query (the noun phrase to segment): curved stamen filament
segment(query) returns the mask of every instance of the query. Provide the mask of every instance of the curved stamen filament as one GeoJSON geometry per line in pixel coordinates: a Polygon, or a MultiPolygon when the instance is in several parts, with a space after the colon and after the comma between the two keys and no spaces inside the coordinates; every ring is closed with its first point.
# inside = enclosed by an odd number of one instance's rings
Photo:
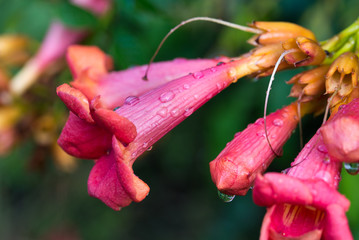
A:
{"type": "Polygon", "coordinates": [[[264,32],[261,30],[245,26],[239,25],[232,23],[219,19],[207,17],[194,17],[181,22],[181,23],[176,26],[170,30],[162,40],[159,45],[151,59],[146,70],[143,80],[148,80],[148,74],[150,67],[151,64],[154,60],[160,49],[168,37],[175,31],[182,26],[188,23],[196,21],[203,21],[212,22],[232,28],[247,32],[253,33],[256,34],[260,34],[264,32]]]}
{"type": "Polygon", "coordinates": [[[264,120],[264,124],[265,136],[269,146],[273,153],[278,157],[281,155],[279,154],[277,154],[273,148],[269,140],[267,129],[266,118],[267,107],[268,103],[269,95],[271,88],[272,82],[273,84],[275,74],[281,62],[285,55],[299,50],[295,49],[291,49],[286,51],[285,51],[281,54],[276,63],[274,67],[273,72],[270,79],[266,93],[265,103],[264,110],[264,114],[263,118],[264,120]]]}

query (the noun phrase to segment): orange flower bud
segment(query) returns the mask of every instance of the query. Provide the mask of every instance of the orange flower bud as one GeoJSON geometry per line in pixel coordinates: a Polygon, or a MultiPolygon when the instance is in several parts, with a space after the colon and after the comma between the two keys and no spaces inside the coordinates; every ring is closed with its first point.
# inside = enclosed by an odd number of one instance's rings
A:
{"type": "Polygon", "coordinates": [[[17,35],[2,35],[4,36],[0,36],[0,61],[7,65],[17,64],[21,64],[25,62],[29,57],[28,49],[29,47],[29,41],[26,37],[17,35]]]}
{"type": "Polygon", "coordinates": [[[299,98],[301,95],[301,101],[304,102],[309,101],[324,94],[325,92],[325,76],[329,68],[327,64],[313,69],[300,73],[296,75],[286,83],[290,84],[294,84],[291,90],[290,96],[299,98]]]}
{"type": "Polygon", "coordinates": [[[294,64],[294,66],[319,65],[325,59],[326,55],[324,51],[321,47],[319,43],[311,39],[304,37],[300,36],[300,37],[289,39],[283,43],[283,50],[290,50],[295,49],[299,51],[297,51],[286,54],[284,58],[290,64],[294,64]]]}
{"type": "Polygon", "coordinates": [[[295,38],[301,36],[314,40],[316,40],[315,35],[309,30],[298,25],[292,23],[286,22],[267,22],[255,21],[248,26],[265,31],[261,34],[256,35],[249,39],[247,42],[255,46],[260,45],[266,45],[275,43],[279,43],[287,40],[291,38],[295,38]]]}
{"type": "Polygon", "coordinates": [[[347,96],[352,92],[353,88],[357,86],[358,82],[359,61],[357,56],[351,52],[345,52],[336,59],[331,65],[326,76],[326,93],[330,94],[338,90],[339,96],[347,96]]]}

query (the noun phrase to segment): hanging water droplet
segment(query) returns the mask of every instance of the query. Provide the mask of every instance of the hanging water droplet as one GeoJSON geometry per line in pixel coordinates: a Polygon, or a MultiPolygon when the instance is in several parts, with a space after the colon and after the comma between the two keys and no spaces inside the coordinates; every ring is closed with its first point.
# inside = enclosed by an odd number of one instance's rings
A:
{"type": "Polygon", "coordinates": [[[279,127],[283,125],[283,120],[279,119],[274,119],[273,121],[273,125],[279,127]]]}
{"type": "Polygon", "coordinates": [[[216,66],[220,66],[226,64],[223,62],[218,62],[216,66]]]}
{"type": "Polygon", "coordinates": [[[218,195],[221,200],[227,203],[232,201],[235,197],[235,195],[228,195],[223,193],[218,190],[218,195]]]}
{"type": "Polygon", "coordinates": [[[137,104],[139,102],[139,98],[136,96],[130,96],[126,98],[124,104],[132,106],[133,105],[137,104]]]}
{"type": "Polygon", "coordinates": [[[319,146],[318,144],[317,150],[320,152],[325,154],[328,153],[326,146],[324,144],[320,144],[319,146]]]}
{"type": "Polygon", "coordinates": [[[359,163],[344,163],[344,167],[347,172],[352,175],[357,175],[359,172],[359,163]]]}
{"type": "Polygon", "coordinates": [[[151,151],[153,147],[154,146],[150,146],[146,151],[151,151]]]}
{"type": "Polygon", "coordinates": [[[163,93],[162,93],[159,98],[159,100],[163,103],[165,103],[171,101],[175,96],[175,94],[171,91],[163,93]]]}
{"type": "Polygon", "coordinates": [[[114,111],[118,110],[120,107],[120,106],[116,107],[112,110],[114,111]]]}
{"type": "Polygon", "coordinates": [[[204,75],[200,70],[199,72],[193,73],[193,77],[196,79],[199,79],[203,77],[204,75]]]}
{"type": "Polygon", "coordinates": [[[281,171],[282,174],[287,174],[290,169],[291,168],[288,168],[281,171]]]}

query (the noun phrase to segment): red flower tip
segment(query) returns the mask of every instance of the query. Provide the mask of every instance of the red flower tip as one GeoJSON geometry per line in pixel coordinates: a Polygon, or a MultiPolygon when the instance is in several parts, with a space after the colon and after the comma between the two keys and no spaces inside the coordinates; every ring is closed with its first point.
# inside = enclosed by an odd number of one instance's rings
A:
{"type": "MultiPolygon", "coordinates": [[[[210,168],[212,179],[219,191],[229,195],[245,195],[251,186],[258,173],[264,172],[268,166],[275,157],[275,155],[269,146],[265,136],[264,125],[264,121],[262,118],[257,120],[254,124],[250,124],[245,130],[240,133],[236,134],[234,139],[230,142],[227,145],[217,158],[210,163],[210,168]]],[[[282,147],[295,128],[298,122],[296,104],[292,104],[267,116],[267,130],[270,142],[275,152],[280,152],[282,147]]]]}
{"type": "Polygon", "coordinates": [[[329,155],[333,157],[333,160],[344,162],[358,162],[359,160],[359,99],[355,99],[346,105],[342,105],[339,110],[332,118],[327,121],[325,125],[321,127],[321,133],[323,137],[323,140],[327,148],[329,155]]]}
{"type": "Polygon", "coordinates": [[[133,173],[132,164],[127,155],[124,146],[118,142],[116,138],[113,138],[112,143],[113,149],[108,156],[106,155],[97,160],[89,176],[88,183],[88,191],[91,196],[98,198],[107,205],[115,210],[119,210],[123,207],[128,206],[132,201],[139,202],[143,200],[148,195],[149,191],[148,185],[141,180],[133,173]]]}

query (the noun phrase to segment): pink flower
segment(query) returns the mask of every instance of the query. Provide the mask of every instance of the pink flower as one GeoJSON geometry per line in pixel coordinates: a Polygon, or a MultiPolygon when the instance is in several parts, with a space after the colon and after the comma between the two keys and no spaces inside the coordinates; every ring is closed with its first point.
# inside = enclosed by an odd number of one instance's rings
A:
{"type": "Polygon", "coordinates": [[[104,14],[110,9],[112,0],[71,0],[71,2],[75,5],[77,5],[82,8],[87,9],[97,15],[102,15],[104,14]]]}
{"type": "MultiPolygon", "coordinates": [[[[232,141],[227,144],[223,151],[219,154],[217,158],[210,163],[210,167],[212,179],[220,192],[230,195],[245,195],[253,183],[257,175],[264,172],[275,157],[275,155],[268,144],[265,134],[264,127],[264,121],[262,117],[253,124],[250,124],[244,131],[237,133],[232,141]]],[[[298,123],[297,108],[295,103],[294,103],[267,116],[267,129],[269,140],[275,152],[280,153],[283,145],[288,139],[298,123]]]]}
{"type": "Polygon", "coordinates": [[[48,31],[42,44],[40,48],[34,57],[28,61],[24,67],[17,74],[12,80],[10,84],[10,88],[11,92],[17,95],[21,95],[25,91],[32,85],[43,72],[46,68],[60,58],[64,56],[66,51],[69,46],[81,40],[86,36],[87,32],[82,29],[72,29],[67,27],[58,21],[54,21],[50,26],[48,31]]]}
{"type": "Polygon", "coordinates": [[[321,129],[321,133],[323,137],[323,140],[327,148],[330,155],[336,160],[343,162],[359,162],[359,99],[355,99],[346,105],[341,105],[338,112],[330,119],[326,123],[321,129]]]}
{"type": "Polygon", "coordinates": [[[306,145],[292,164],[292,168],[289,169],[287,175],[276,173],[268,173],[263,176],[259,175],[256,180],[253,192],[253,200],[258,205],[268,207],[262,226],[260,240],[276,239],[323,239],[328,240],[353,239],[348,224],[345,214],[349,207],[350,203],[345,197],[336,191],[340,178],[341,164],[329,158],[321,136],[317,133],[306,145]]]}
{"type": "Polygon", "coordinates": [[[116,73],[104,73],[105,57],[100,57],[102,64],[95,61],[88,66],[81,56],[91,59],[96,59],[90,55],[97,51],[88,51],[91,54],[75,56],[70,51],[68,58],[75,77],[74,86],[78,86],[79,81],[89,84],[90,91],[84,91],[86,84],[81,84],[81,90],[69,86],[65,84],[59,87],[57,91],[59,96],[72,112],[62,132],[58,142],[63,149],[74,156],[86,158],[99,158],[89,176],[88,185],[89,194],[100,199],[109,206],[116,210],[128,205],[132,201],[141,201],[146,197],[149,191],[149,187],[133,173],[132,166],[135,160],[139,156],[169,131],[189,116],[202,105],[242,75],[236,69],[244,66],[247,62],[246,58],[227,63],[216,64],[219,60],[177,60],[154,64],[148,76],[148,81],[141,80],[146,67],[137,67],[116,73]],[[200,71],[195,71],[198,66],[208,69],[200,71]],[[86,81],[78,80],[81,76],[85,76],[86,81]],[[121,106],[113,111],[114,106],[121,106]],[[75,58],[75,63],[71,62],[75,58]]]}

